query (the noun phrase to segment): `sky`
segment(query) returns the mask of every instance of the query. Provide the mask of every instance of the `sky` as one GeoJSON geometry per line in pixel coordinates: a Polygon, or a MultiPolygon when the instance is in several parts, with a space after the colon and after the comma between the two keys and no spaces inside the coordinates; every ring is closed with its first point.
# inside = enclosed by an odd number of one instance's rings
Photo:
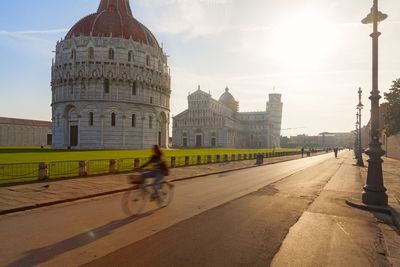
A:
{"type": "MultiPolygon", "coordinates": [[[[206,92],[210,91],[214,98],[218,99],[227,85],[239,104],[240,111],[265,111],[269,93],[276,92],[281,93],[284,106],[283,112],[282,135],[290,136],[300,134],[314,135],[324,131],[337,132],[348,132],[355,128],[356,106],[358,102],[358,87],[363,88],[364,124],[369,120],[370,102],[368,98],[371,87],[372,42],[369,36],[373,28],[360,22],[370,11],[372,0],[223,0],[130,0],[134,16],[152,31],[169,57],[172,81],[171,112],[174,116],[187,108],[187,94],[197,89],[198,85],[206,92]]],[[[51,107],[50,69],[55,45],[79,19],[96,11],[100,0],[26,0],[12,1],[0,0],[0,116],[44,120],[51,120],[51,107]]],[[[400,77],[400,0],[380,0],[379,9],[390,16],[378,26],[382,34],[379,40],[379,88],[381,92],[387,92],[393,80],[400,77]]]]}

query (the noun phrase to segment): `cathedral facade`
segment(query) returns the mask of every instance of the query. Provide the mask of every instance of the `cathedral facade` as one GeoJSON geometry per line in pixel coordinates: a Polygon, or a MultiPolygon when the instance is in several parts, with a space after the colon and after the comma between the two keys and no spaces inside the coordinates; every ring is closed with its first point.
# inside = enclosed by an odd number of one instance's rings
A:
{"type": "Polygon", "coordinates": [[[130,7],[129,0],[101,0],[97,12],[85,17],[75,24],[63,39],[57,43],[55,59],[52,65],[52,102],[53,148],[104,149],[146,149],[156,144],[167,148],[169,137],[170,97],[171,93],[169,68],[167,64],[167,57],[154,36],[146,27],[134,18],[130,7]]]}
{"type": "Polygon", "coordinates": [[[281,101],[281,95],[274,93],[269,95],[269,100],[266,105],[266,110],[258,112],[239,112],[239,103],[232,95],[227,87],[219,100],[214,100],[210,94],[203,91],[199,89],[188,96],[188,109],[173,118],[173,146],[181,148],[184,147],[213,147],[236,148],[268,148],[279,147],[280,141],[282,114],[283,105],[281,101]]]}

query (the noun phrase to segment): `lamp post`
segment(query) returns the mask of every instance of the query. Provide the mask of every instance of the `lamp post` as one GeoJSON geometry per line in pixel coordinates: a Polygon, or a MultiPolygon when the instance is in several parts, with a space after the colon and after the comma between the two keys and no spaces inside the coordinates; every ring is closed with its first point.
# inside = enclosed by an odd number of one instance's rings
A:
{"type": "Polygon", "coordinates": [[[368,171],[366,184],[364,187],[364,191],[362,195],[362,202],[365,204],[380,205],[388,205],[388,197],[386,194],[386,189],[383,182],[382,164],[383,160],[381,158],[385,153],[381,147],[381,143],[379,141],[379,105],[380,93],[378,89],[378,39],[381,33],[378,30],[378,22],[382,21],[387,18],[387,15],[378,11],[378,0],[373,0],[373,6],[370,13],[362,21],[363,24],[373,24],[373,32],[370,36],[372,37],[372,48],[373,52],[372,67],[372,89],[370,98],[371,100],[371,137],[369,146],[365,153],[369,156],[368,165],[368,171]]]}
{"type": "Polygon", "coordinates": [[[355,142],[354,149],[355,159],[359,160],[358,159],[359,155],[358,154],[359,149],[358,148],[359,143],[358,140],[359,137],[358,132],[358,127],[359,121],[358,123],[359,118],[358,111],[357,111],[356,115],[355,134],[355,142]]]}
{"type": "Polygon", "coordinates": [[[359,95],[359,103],[356,108],[357,108],[358,112],[358,150],[357,165],[361,167],[364,167],[364,164],[362,156],[362,151],[361,132],[361,112],[363,108],[363,104],[361,102],[361,97],[362,91],[360,86],[358,93],[359,95]]]}

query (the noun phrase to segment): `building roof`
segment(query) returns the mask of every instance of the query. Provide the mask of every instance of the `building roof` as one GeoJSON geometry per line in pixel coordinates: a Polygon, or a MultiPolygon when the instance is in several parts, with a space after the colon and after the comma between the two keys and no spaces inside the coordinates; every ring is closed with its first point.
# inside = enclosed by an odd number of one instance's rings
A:
{"type": "Polygon", "coordinates": [[[74,36],[88,36],[111,37],[116,37],[135,40],[134,41],[158,48],[159,48],[159,44],[153,34],[142,24],[133,17],[130,5],[128,0],[101,0],[97,12],[89,15],[83,18],[75,24],[67,34],[65,38],[68,39],[74,36]]]}
{"type": "Polygon", "coordinates": [[[0,124],[16,125],[27,126],[45,127],[50,128],[52,127],[52,123],[49,121],[30,120],[25,119],[9,118],[4,117],[0,117],[0,124]]]}
{"type": "Polygon", "coordinates": [[[218,101],[231,109],[235,111],[238,111],[238,103],[229,91],[229,89],[230,88],[226,87],[225,91],[221,96],[218,101]]]}

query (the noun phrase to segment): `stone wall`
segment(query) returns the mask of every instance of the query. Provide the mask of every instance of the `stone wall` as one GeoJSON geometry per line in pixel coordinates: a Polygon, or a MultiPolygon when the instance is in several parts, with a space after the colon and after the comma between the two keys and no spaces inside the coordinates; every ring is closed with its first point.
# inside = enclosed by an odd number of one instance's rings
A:
{"type": "Polygon", "coordinates": [[[386,151],[387,158],[388,157],[398,159],[400,160],[400,132],[399,134],[392,136],[386,138],[383,143],[383,147],[386,151]]]}
{"type": "Polygon", "coordinates": [[[51,134],[51,127],[45,127],[25,125],[0,124],[0,146],[43,146],[47,145],[47,136],[51,134]]]}

